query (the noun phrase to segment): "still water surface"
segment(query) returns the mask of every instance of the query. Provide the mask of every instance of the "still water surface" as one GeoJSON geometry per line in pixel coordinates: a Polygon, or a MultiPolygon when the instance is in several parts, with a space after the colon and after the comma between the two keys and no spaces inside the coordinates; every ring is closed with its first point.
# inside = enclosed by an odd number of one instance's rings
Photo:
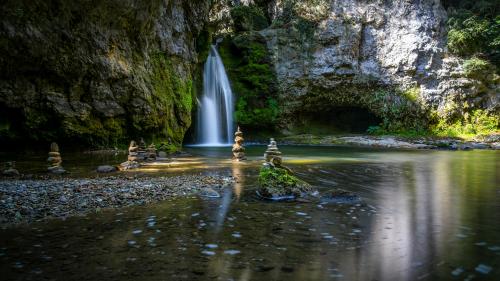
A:
{"type": "MultiPolygon", "coordinates": [[[[337,187],[360,194],[363,204],[343,205],[316,202],[304,203],[295,202],[273,203],[260,201],[255,198],[256,181],[264,146],[247,147],[249,162],[233,163],[227,160],[229,148],[189,148],[194,157],[185,160],[184,167],[195,167],[189,172],[228,174],[239,178],[233,186],[225,190],[220,198],[183,197],[151,205],[113,210],[65,220],[54,220],[0,231],[0,270],[4,280],[289,280],[500,280],[500,151],[395,151],[356,148],[281,146],[285,163],[301,177],[316,187],[323,194],[337,187]]],[[[155,175],[183,173],[186,169],[158,166],[148,171],[155,175]]],[[[71,163],[79,162],[69,156],[66,168],[77,172],[102,163],[80,161],[79,169],[71,168],[71,163]]],[[[119,163],[122,158],[101,160],[119,163]]]]}

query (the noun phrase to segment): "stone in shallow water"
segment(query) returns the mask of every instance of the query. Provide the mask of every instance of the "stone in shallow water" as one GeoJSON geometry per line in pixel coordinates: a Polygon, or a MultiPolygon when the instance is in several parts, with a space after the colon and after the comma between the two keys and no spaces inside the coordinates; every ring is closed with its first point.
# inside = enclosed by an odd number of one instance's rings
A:
{"type": "Polygon", "coordinates": [[[214,253],[216,252],[206,250],[202,251],[202,254],[210,256],[214,256],[216,254],[214,253]]]}
{"type": "Polygon", "coordinates": [[[492,269],[493,268],[487,265],[481,264],[480,264],[474,269],[478,272],[484,274],[488,274],[492,269]]]}
{"type": "Polygon", "coordinates": [[[201,196],[209,198],[220,198],[221,196],[218,192],[211,188],[204,188],[199,192],[200,196],[201,196]]]}
{"type": "Polygon", "coordinates": [[[235,255],[241,253],[241,251],[237,250],[229,249],[231,250],[225,250],[224,253],[230,255],[235,255]]]}
{"type": "Polygon", "coordinates": [[[138,229],[136,231],[135,229],[132,233],[135,235],[139,235],[138,234],[142,233],[142,230],[138,229]]]}
{"type": "Polygon", "coordinates": [[[488,247],[489,250],[494,251],[500,251],[500,246],[492,246],[488,247]]]}
{"type": "Polygon", "coordinates": [[[343,204],[357,204],[361,202],[361,198],[357,195],[351,192],[344,190],[339,189],[332,191],[327,194],[324,195],[320,198],[322,202],[330,203],[343,204]]]}
{"type": "Polygon", "coordinates": [[[205,247],[212,249],[218,248],[218,245],[216,244],[206,244],[205,247]]]}
{"type": "Polygon", "coordinates": [[[458,276],[464,272],[464,269],[460,267],[458,268],[457,268],[451,272],[452,275],[457,276],[458,276]]]}
{"type": "Polygon", "coordinates": [[[102,166],[97,166],[99,167],[95,170],[99,173],[109,173],[117,171],[117,168],[113,166],[109,165],[100,165],[102,166]]]}

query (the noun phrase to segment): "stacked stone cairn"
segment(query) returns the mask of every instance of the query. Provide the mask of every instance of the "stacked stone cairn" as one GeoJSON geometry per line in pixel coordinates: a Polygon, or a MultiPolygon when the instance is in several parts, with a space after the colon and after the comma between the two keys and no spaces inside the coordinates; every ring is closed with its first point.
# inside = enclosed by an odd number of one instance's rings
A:
{"type": "Polygon", "coordinates": [[[157,156],[157,152],[156,147],[153,143],[147,148],[147,159],[150,160],[156,160],[157,156]]]}
{"type": "Polygon", "coordinates": [[[235,143],[232,148],[233,158],[233,160],[237,161],[241,161],[246,159],[245,153],[245,149],[243,145],[244,140],[243,135],[241,131],[239,125],[235,134],[235,143]]]}
{"type": "Polygon", "coordinates": [[[127,161],[120,164],[120,168],[124,170],[137,168],[141,166],[140,165],[138,161],[140,160],[139,149],[139,147],[133,139],[130,143],[128,150],[128,156],[127,161]]]}
{"type": "Polygon", "coordinates": [[[51,173],[57,174],[61,174],[66,172],[64,168],[62,166],[62,159],[59,151],[59,147],[57,143],[53,142],[50,146],[50,152],[48,153],[48,157],[47,161],[49,165],[48,170],[51,173]]]}
{"type": "Polygon", "coordinates": [[[148,154],[147,150],[146,143],[142,137],[141,140],[139,142],[139,147],[137,151],[137,154],[138,160],[146,160],[148,158],[148,154]]]}
{"type": "Polygon", "coordinates": [[[281,167],[282,159],[282,154],[279,150],[277,146],[277,144],[273,137],[272,139],[271,137],[270,142],[270,143],[267,147],[267,149],[264,154],[265,162],[263,165],[266,166],[281,167]]]}
{"type": "Polygon", "coordinates": [[[267,149],[264,154],[265,161],[260,171],[258,180],[259,184],[258,194],[265,199],[277,201],[284,200],[290,200],[305,195],[311,191],[311,186],[307,183],[294,176],[292,171],[287,167],[282,165],[282,154],[278,148],[275,140],[271,138],[267,149]]]}

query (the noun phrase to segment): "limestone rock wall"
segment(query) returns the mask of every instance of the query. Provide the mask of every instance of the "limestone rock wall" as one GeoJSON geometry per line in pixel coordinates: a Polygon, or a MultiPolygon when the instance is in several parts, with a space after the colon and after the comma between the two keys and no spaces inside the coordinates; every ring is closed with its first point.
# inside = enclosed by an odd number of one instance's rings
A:
{"type": "MultiPolygon", "coordinates": [[[[271,27],[259,32],[266,38],[268,48],[272,55],[274,67],[277,74],[285,110],[290,114],[301,110],[310,98],[316,95],[330,96],[330,100],[349,100],[349,97],[332,97],[352,94],[352,88],[370,95],[372,87],[396,87],[403,91],[409,89],[418,89],[418,99],[423,107],[435,110],[444,116],[455,114],[462,114],[464,110],[474,108],[483,108],[499,115],[500,110],[500,98],[498,80],[487,82],[466,78],[463,72],[461,59],[448,54],[446,47],[446,24],[447,14],[439,0],[314,0],[296,1],[295,8],[296,18],[287,24],[278,24],[287,6],[292,0],[273,0],[267,8],[274,22],[271,27]]],[[[363,98],[357,95],[355,100],[347,103],[355,103],[363,98]]]]}
{"type": "Polygon", "coordinates": [[[185,132],[191,123],[191,110],[194,98],[193,75],[197,62],[196,39],[208,17],[210,1],[196,0],[191,1],[177,0],[80,0],[72,1],[50,0],[6,0],[0,6],[0,137],[2,141],[23,139],[48,141],[55,140],[75,141],[99,145],[113,145],[128,138],[143,136],[148,139],[169,140],[176,144],[181,144],[185,132]]]}

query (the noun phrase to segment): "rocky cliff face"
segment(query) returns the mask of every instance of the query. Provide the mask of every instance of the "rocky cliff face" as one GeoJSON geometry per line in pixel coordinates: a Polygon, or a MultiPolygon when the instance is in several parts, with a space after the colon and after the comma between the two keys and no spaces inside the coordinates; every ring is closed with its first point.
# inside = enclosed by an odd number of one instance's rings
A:
{"type": "Polygon", "coordinates": [[[328,106],[358,106],[367,108],[383,118],[402,123],[406,126],[421,126],[415,120],[426,118],[434,112],[446,118],[462,114],[469,109],[480,108],[487,109],[498,115],[500,110],[500,99],[498,79],[472,79],[464,76],[461,59],[448,55],[446,48],[446,13],[439,0],[392,0],[309,0],[305,1],[275,0],[267,7],[274,24],[258,33],[266,39],[280,86],[285,115],[291,116],[308,109],[312,112],[328,106]],[[400,113],[407,115],[404,119],[400,113]]]}
{"type": "Polygon", "coordinates": [[[24,138],[47,141],[55,140],[76,141],[98,145],[113,145],[128,138],[143,136],[148,139],[170,140],[175,144],[181,144],[185,132],[191,123],[191,110],[194,98],[193,74],[197,61],[196,38],[202,29],[209,11],[209,1],[157,0],[146,1],[132,0],[58,1],[8,0],[0,5],[0,137],[4,141],[24,138]]]}

